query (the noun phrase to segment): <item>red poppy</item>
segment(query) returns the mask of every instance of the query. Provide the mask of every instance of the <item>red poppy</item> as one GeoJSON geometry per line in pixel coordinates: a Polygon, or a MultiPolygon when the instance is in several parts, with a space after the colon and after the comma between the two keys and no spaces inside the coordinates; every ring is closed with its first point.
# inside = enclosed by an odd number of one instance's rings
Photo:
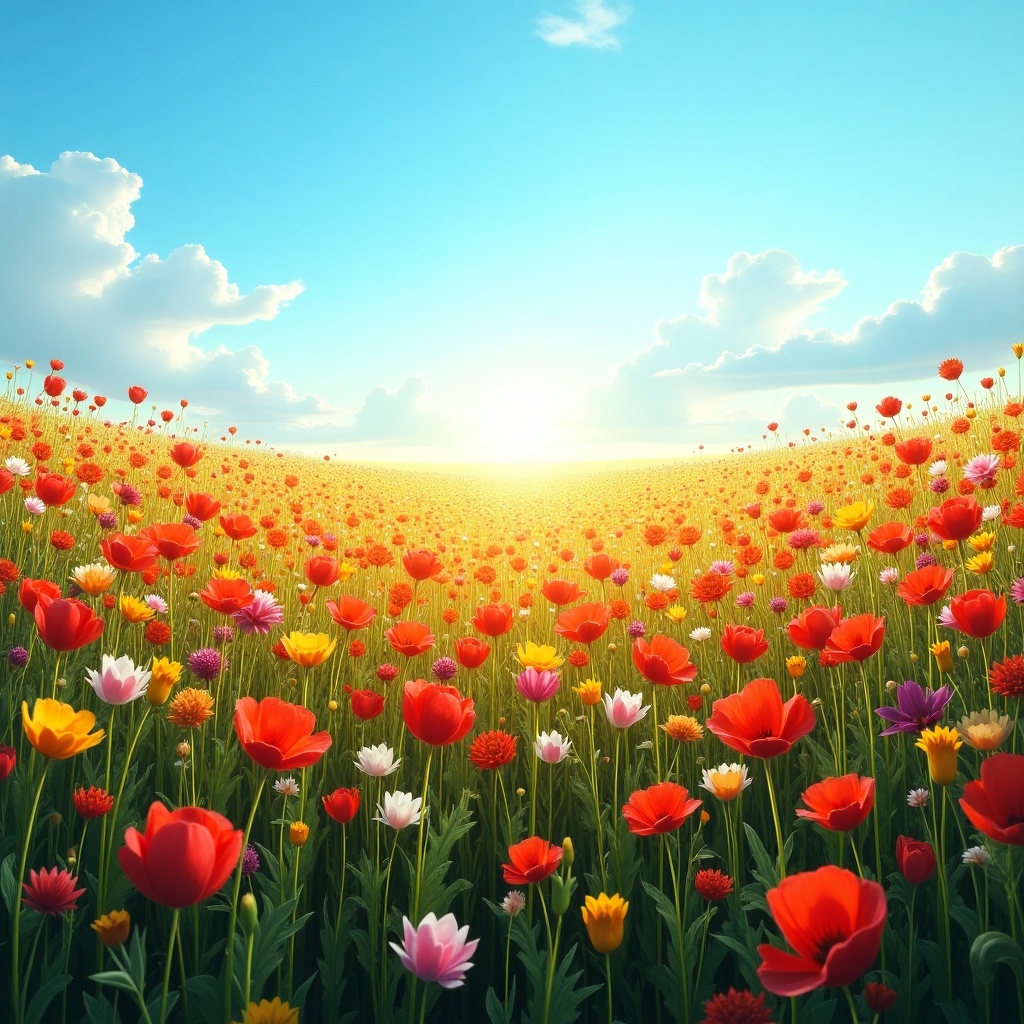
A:
{"type": "Polygon", "coordinates": [[[361,720],[366,721],[375,719],[382,713],[385,702],[385,697],[369,689],[351,690],[350,697],[353,714],[361,720]]]}
{"type": "Polygon", "coordinates": [[[342,787],[335,790],[329,795],[322,798],[323,805],[326,812],[332,819],[341,824],[345,824],[354,818],[360,807],[361,796],[359,788],[346,788],[342,787]]]}
{"type": "Polygon", "coordinates": [[[143,833],[132,827],[125,833],[125,845],[117,852],[120,865],[131,883],[146,897],[166,907],[181,908],[192,906],[208,898],[222,888],[236,867],[242,850],[243,830],[234,830],[230,821],[218,813],[191,806],[171,811],[156,800],[149,809],[143,833]]]}
{"type": "Polygon", "coordinates": [[[203,450],[188,442],[179,442],[173,446],[170,452],[171,459],[181,468],[189,468],[197,464],[202,458],[204,453],[203,450]]]}
{"type": "Polygon", "coordinates": [[[706,721],[706,727],[728,746],[743,754],[764,759],[786,753],[795,741],[810,732],[816,723],[815,714],[807,699],[797,693],[784,704],[777,683],[771,678],[758,678],[747,684],[740,692],[714,702],[712,714],[706,721]]]}
{"type": "Polygon", "coordinates": [[[893,396],[886,396],[881,402],[876,405],[876,410],[882,418],[894,418],[901,412],[903,405],[902,400],[893,396]]]}
{"type": "Polygon", "coordinates": [[[61,589],[54,583],[46,579],[35,580],[26,577],[22,579],[19,589],[19,599],[23,608],[31,614],[34,613],[35,609],[41,598],[45,597],[50,600],[59,600],[62,596],[61,589]]]}
{"type": "Polygon", "coordinates": [[[911,606],[926,606],[934,604],[943,598],[953,581],[954,571],[937,565],[930,565],[909,572],[899,585],[897,591],[898,596],[911,606]]]}
{"type": "Polygon", "coordinates": [[[433,683],[420,679],[406,682],[404,689],[402,707],[403,720],[411,733],[418,739],[433,746],[448,746],[466,737],[476,719],[472,698],[464,698],[455,687],[433,683]]]}
{"type": "Polygon", "coordinates": [[[337,624],[348,631],[360,630],[368,626],[376,614],[376,610],[370,605],[355,597],[348,595],[342,595],[338,601],[326,601],[326,607],[332,618],[337,624]]]}
{"type": "Polygon", "coordinates": [[[796,808],[797,816],[810,820],[831,831],[847,832],[855,828],[865,820],[873,807],[875,794],[875,779],[862,777],[854,773],[839,777],[830,777],[808,787],[800,797],[808,809],[796,808]]]}
{"type": "Polygon", "coordinates": [[[578,583],[557,579],[546,581],[542,586],[542,592],[548,601],[557,606],[568,605],[580,599],[584,594],[578,583]]]}
{"type": "Polygon", "coordinates": [[[0,495],[4,494],[13,487],[16,479],[15,475],[5,467],[0,467],[0,495]]]}
{"type": "Polygon", "coordinates": [[[619,568],[620,562],[602,551],[591,555],[585,561],[583,567],[584,571],[595,580],[602,581],[607,580],[615,570],[619,568]]]}
{"type": "Polygon", "coordinates": [[[194,553],[200,547],[200,539],[193,527],[185,523],[172,523],[168,524],[155,524],[140,531],[139,537],[155,546],[161,557],[172,562],[194,553]]]}
{"type": "Polygon", "coordinates": [[[383,633],[385,637],[396,652],[408,657],[413,657],[423,653],[431,648],[434,644],[436,639],[426,624],[416,621],[407,622],[399,621],[383,633]]]}
{"type": "Polygon", "coordinates": [[[315,723],[315,714],[304,707],[270,696],[258,702],[253,697],[245,697],[236,701],[234,720],[235,731],[241,746],[248,756],[259,765],[272,771],[287,771],[312,766],[330,748],[332,741],[330,733],[326,731],[312,733],[315,723]]]}
{"type": "Polygon", "coordinates": [[[76,599],[52,599],[44,595],[40,595],[34,610],[34,617],[40,637],[51,649],[64,652],[76,650],[97,640],[104,632],[104,621],[96,616],[91,608],[76,599]]]}
{"type": "Polygon", "coordinates": [[[406,572],[416,581],[424,581],[435,576],[443,570],[443,565],[431,551],[425,549],[407,552],[403,558],[403,566],[406,572]]]}
{"type": "Polygon", "coordinates": [[[1006,615],[1006,599],[1003,594],[998,597],[989,590],[980,589],[970,591],[952,598],[949,608],[951,614],[960,630],[975,639],[984,639],[998,630],[1006,615]]]}
{"type": "Polygon", "coordinates": [[[475,628],[480,632],[494,639],[511,631],[514,625],[513,608],[508,604],[491,604],[479,607],[472,621],[475,628]]]}
{"type": "Polygon", "coordinates": [[[635,667],[647,680],[656,685],[672,686],[679,685],[693,681],[697,674],[697,667],[689,662],[689,651],[670,637],[655,634],[649,642],[643,638],[634,639],[632,651],[632,658],[635,667]]]}
{"type": "Polygon", "coordinates": [[[560,614],[554,627],[556,634],[570,641],[589,645],[601,637],[607,629],[611,619],[611,614],[608,605],[601,603],[589,603],[576,606],[560,614]]]}
{"type": "Polygon", "coordinates": [[[248,515],[242,514],[220,515],[220,525],[226,535],[234,541],[239,541],[250,538],[257,533],[257,528],[248,515]]]}
{"type": "Polygon", "coordinates": [[[66,387],[66,380],[58,375],[51,374],[44,377],[43,388],[44,392],[52,398],[58,397],[62,394],[66,387]]]}
{"type": "Polygon", "coordinates": [[[305,572],[307,580],[314,586],[325,588],[333,586],[340,577],[339,563],[336,559],[328,555],[314,555],[308,559],[305,565],[305,572]]]}
{"type": "Polygon", "coordinates": [[[142,572],[154,566],[159,556],[158,548],[149,540],[140,536],[133,536],[114,533],[103,540],[101,544],[103,555],[111,566],[124,572],[142,572]]]}
{"type": "Polygon", "coordinates": [[[231,615],[253,602],[255,596],[248,582],[244,579],[226,579],[216,578],[211,580],[199,595],[204,604],[212,610],[225,615],[231,615]]]}
{"type": "Polygon", "coordinates": [[[461,666],[468,669],[474,669],[480,667],[486,660],[490,652],[490,645],[474,637],[462,637],[455,640],[456,658],[461,666]]]}
{"type": "Polygon", "coordinates": [[[820,651],[825,647],[832,632],[842,621],[842,608],[838,604],[831,609],[824,606],[811,606],[790,621],[787,627],[788,634],[791,641],[802,649],[820,651]]]}
{"type": "Polygon", "coordinates": [[[895,850],[898,868],[911,884],[918,885],[928,880],[934,875],[936,868],[936,860],[930,843],[899,835],[895,850]]]}
{"type": "Polygon", "coordinates": [[[960,806],[972,824],[990,838],[998,842],[1018,846],[1024,846],[1024,755],[1001,753],[987,758],[982,762],[979,781],[971,781],[966,784],[960,806]]]}
{"type": "Polygon", "coordinates": [[[551,844],[535,835],[509,847],[508,852],[510,863],[503,864],[503,878],[509,885],[524,885],[542,882],[558,869],[563,853],[561,846],[551,844]]]}
{"type": "Polygon", "coordinates": [[[876,882],[862,879],[850,871],[829,865],[816,870],[792,875],[765,894],[772,916],[795,955],[767,944],[757,947],[763,961],[757,972],[761,984],[774,995],[794,997],[824,986],[839,987],[851,984],[869,970],[877,957],[887,916],[887,904],[884,889],[876,882]]]}
{"type": "Polygon", "coordinates": [[[918,466],[923,465],[930,458],[933,448],[933,443],[931,439],[924,437],[914,437],[897,443],[894,447],[895,454],[900,461],[907,465],[918,466]]]}
{"type": "Polygon", "coordinates": [[[965,539],[978,529],[982,521],[983,509],[972,495],[967,495],[950,498],[928,511],[927,527],[944,541],[960,541],[965,539]]]}
{"type": "Polygon", "coordinates": [[[702,800],[690,798],[687,788],[673,782],[661,782],[645,789],[635,791],[622,808],[622,814],[628,824],[629,831],[637,835],[647,836],[668,833],[680,827],[685,819],[701,806],[702,800]]]}
{"type": "Polygon", "coordinates": [[[768,642],[764,637],[764,631],[744,625],[727,624],[724,628],[721,640],[721,646],[724,653],[738,664],[748,664],[758,659],[766,653],[769,646],[768,642]]]}
{"type": "Polygon", "coordinates": [[[34,489],[36,496],[49,507],[58,507],[67,503],[76,494],[77,484],[73,478],[54,473],[40,472],[36,475],[34,489]]]}
{"type": "Polygon", "coordinates": [[[211,520],[220,512],[221,504],[211,494],[203,492],[191,492],[184,499],[186,513],[204,522],[211,520]]]}
{"type": "Polygon", "coordinates": [[[867,538],[867,547],[884,554],[895,554],[909,547],[913,540],[913,532],[908,525],[898,521],[894,521],[880,525],[870,532],[867,538]]]}
{"type": "Polygon", "coordinates": [[[478,735],[470,744],[468,758],[479,770],[495,770],[511,762],[516,757],[516,737],[499,730],[492,730],[478,735]]]}
{"type": "Polygon", "coordinates": [[[128,395],[129,399],[132,403],[137,405],[142,403],[148,396],[148,391],[140,386],[135,385],[128,388],[128,395]]]}
{"type": "Polygon", "coordinates": [[[881,647],[885,637],[886,625],[885,617],[876,618],[872,613],[866,613],[845,620],[833,630],[820,657],[821,664],[827,667],[854,661],[861,662],[874,655],[881,647]]]}

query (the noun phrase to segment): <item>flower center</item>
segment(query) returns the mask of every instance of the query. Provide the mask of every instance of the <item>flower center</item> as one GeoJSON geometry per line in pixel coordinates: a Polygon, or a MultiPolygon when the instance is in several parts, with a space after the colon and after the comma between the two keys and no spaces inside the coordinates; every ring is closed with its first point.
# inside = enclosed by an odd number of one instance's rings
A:
{"type": "Polygon", "coordinates": [[[831,949],[836,944],[845,940],[847,936],[840,932],[836,931],[828,934],[819,940],[816,953],[814,958],[820,963],[824,964],[831,949]]]}

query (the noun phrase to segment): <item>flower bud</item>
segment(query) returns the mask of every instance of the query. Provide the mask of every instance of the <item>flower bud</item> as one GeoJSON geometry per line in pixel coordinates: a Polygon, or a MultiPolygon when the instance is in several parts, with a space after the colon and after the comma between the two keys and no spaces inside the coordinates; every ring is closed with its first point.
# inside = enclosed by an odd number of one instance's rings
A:
{"type": "Polygon", "coordinates": [[[571,838],[567,836],[563,839],[562,848],[563,853],[562,862],[566,867],[571,867],[574,860],[574,848],[571,838]]]}
{"type": "Polygon", "coordinates": [[[239,918],[244,934],[248,937],[252,935],[255,931],[258,923],[258,913],[257,902],[253,893],[245,893],[241,898],[239,910],[239,918]]]}
{"type": "Polygon", "coordinates": [[[289,838],[292,845],[296,847],[300,847],[304,846],[308,838],[309,832],[309,826],[300,821],[293,821],[289,828],[289,838]]]}

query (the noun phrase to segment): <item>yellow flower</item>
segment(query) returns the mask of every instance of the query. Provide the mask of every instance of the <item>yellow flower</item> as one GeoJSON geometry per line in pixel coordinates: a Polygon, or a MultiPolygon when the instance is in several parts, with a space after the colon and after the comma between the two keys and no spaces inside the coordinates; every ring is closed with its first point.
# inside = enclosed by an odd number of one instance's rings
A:
{"type": "Polygon", "coordinates": [[[674,605],[665,609],[665,615],[673,622],[677,624],[683,622],[687,615],[687,610],[681,606],[674,605]]]}
{"type": "Polygon", "coordinates": [[[991,571],[995,566],[995,555],[990,551],[984,551],[965,561],[965,566],[967,570],[977,575],[984,575],[991,571]]]}
{"type": "Polygon", "coordinates": [[[624,929],[624,920],[630,904],[617,893],[610,897],[603,892],[597,897],[586,895],[584,906],[581,910],[583,919],[590,941],[597,952],[607,954],[613,952],[622,944],[624,929]]]}
{"type": "Polygon", "coordinates": [[[128,514],[127,514],[129,523],[133,524],[137,524],[143,521],[145,517],[145,513],[137,509],[129,509],[128,514]]]}
{"type": "Polygon", "coordinates": [[[952,540],[944,540],[942,543],[943,550],[950,551],[956,550],[959,542],[952,540]]]}
{"type": "Polygon", "coordinates": [[[805,671],[806,665],[806,660],[803,656],[797,655],[786,657],[786,669],[791,679],[798,679],[802,677],[805,671]]]}
{"type": "Polygon", "coordinates": [[[338,566],[338,570],[339,580],[343,583],[358,572],[358,568],[343,560],[338,566]]]}
{"type": "Polygon", "coordinates": [[[831,517],[834,525],[838,528],[854,531],[860,531],[869,523],[874,511],[874,504],[869,502],[857,501],[834,512],[831,517]]]}
{"type": "Polygon", "coordinates": [[[950,642],[946,640],[931,645],[930,649],[935,658],[937,666],[940,672],[950,672],[953,668],[953,662],[950,642]]]}
{"type": "Polygon", "coordinates": [[[21,524],[21,528],[24,533],[28,533],[32,532],[33,528],[33,524],[29,521],[23,521],[21,524]]]}
{"type": "Polygon", "coordinates": [[[74,459],[68,458],[64,458],[62,461],[63,470],[65,474],[70,474],[74,468],[75,464],[74,459]]]}
{"type": "Polygon", "coordinates": [[[820,557],[822,562],[835,563],[851,564],[858,558],[859,552],[859,547],[846,543],[838,543],[829,546],[821,551],[820,557]]]}
{"type": "Polygon", "coordinates": [[[243,1024],[299,1024],[299,1007],[292,1008],[287,1002],[282,1002],[279,997],[275,997],[273,1001],[261,1000],[258,1004],[254,1002],[250,1003],[244,1015],[243,1024]]]}
{"type": "Polygon", "coordinates": [[[534,578],[528,578],[525,582],[525,586],[530,590],[535,589],[537,585],[538,581],[534,578]]]}
{"type": "Polygon", "coordinates": [[[588,679],[577,687],[573,687],[573,691],[579,695],[582,702],[586,705],[595,705],[600,703],[602,699],[602,685],[599,681],[592,679],[588,679]]]}
{"type": "Polygon", "coordinates": [[[30,370],[34,367],[35,363],[34,359],[26,359],[25,364],[26,368],[30,370]]]}
{"type": "Polygon", "coordinates": [[[22,720],[25,733],[30,743],[45,757],[57,760],[64,760],[99,744],[106,734],[103,729],[90,733],[96,723],[95,714],[86,710],[76,712],[72,706],[49,698],[37,698],[30,716],[27,701],[22,701],[22,720]]]}
{"type": "Polygon", "coordinates": [[[92,596],[96,596],[107,590],[117,577],[117,571],[108,565],[100,563],[85,564],[74,569],[70,578],[86,593],[92,596]]]}
{"type": "Polygon", "coordinates": [[[1024,355],[1024,343],[1014,343],[1011,347],[1013,353],[1019,361],[1024,355]]]}
{"type": "Polygon", "coordinates": [[[131,923],[130,914],[125,910],[115,910],[102,916],[92,923],[90,927],[95,931],[104,945],[110,947],[118,947],[124,944],[128,937],[131,923]]]}
{"type": "Polygon", "coordinates": [[[305,668],[313,667],[322,663],[333,651],[337,644],[337,639],[332,639],[325,633],[312,633],[292,632],[287,636],[281,638],[281,642],[290,659],[297,664],[305,668]]]}
{"type": "Polygon", "coordinates": [[[144,600],[123,593],[118,600],[118,608],[124,619],[130,623],[136,624],[149,621],[155,617],[155,611],[147,605],[144,600]]]}
{"type": "Polygon", "coordinates": [[[694,716],[670,715],[664,725],[660,726],[670,737],[681,743],[696,742],[703,738],[703,728],[694,716]]]}
{"type": "Polygon", "coordinates": [[[553,646],[539,645],[527,640],[525,646],[521,644],[517,645],[517,655],[520,662],[525,668],[533,668],[537,671],[556,671],[564,662],[564,658],[560,657],[553,646]]]}
{"type": "Polygon", "coordinates": [[[289,831],[289,837],[292,845],[298,847],[304,846],[308,838],[309,832],[309,826],[300,821],[295,821],[290,824],[289,831]]]}
{"type": "Polygon", "coordinates": [[[923,730],[916,746],[925,751],[928,757],[930,775],[935,784],[945,786],[953,782],[957,772],[957,753],[963,742],[955,729],[943,726],[937,726],[931,729],[923,730]]]}
{"type": "Polygon", "coordinates": [[[729,802],[737,798],[743,790],[753,783],[749,776],[747,767],[736,763],[724,763],[712,769],[704,769],[702,773],[703,778],[700,786],[724,802],[729,802]]]}
{"type": "Polygon", "coordinates": [[[765,583],[766,579],[765,575],[761,573],[754,573],[750,578],[753,583],[757,586],[761,587],[765,583]]]}
{"type": "Polygon", "coordinates": [[[111,509],[111,502],[108,497],[89,493],[87,500],[87,508],[90,514],[97,516],[111,509]]]}
{"type": "Polygon", "coordinates": [[[957,731],[964,741],[976,749],[984,751],[994,750],[1002,744],[1013,729],[1013,724],[1008,715],[1001,715],[996,711],[985,709],[963,717],[957,727],[957,731]]]}
{"type": "Polygon", "coordinates": [[[239,571],[233,570],[227,567],[220,567],[211,574],[211,579],[216,579],[231,580],[243,578],[243,573],[239,571]]]}
{"type": "Polygon", "coordinates": [[[662,575],[670,575],[674,572],[675,564],[671,561],[666,561],[660,566],[659,571],[662,575]]]}
{"type": "Polygon", "coordinates": [[[994,532],[984,531],[970,538],[968,542],[973,549],[977,552],[983,552],[990,551],[995,544],[996,536],[994,532]]]}
{"type": "Polygon", "coordinates": [[[192,687],[188,687],[177,693],[170,703],[167,718],[173,724],[182,729],[193,729],[201,727],[213,714],[214,697],[208,692],[192,687]]]}
{"type": "Polygon", "coordinates": [[[161,658],[154,657],[152,661],[150,682],[146,692],[147,702],[154,707],[163,705],[166,701],[173,686],[179,682],[182,671],[182,665],[165,657],[161,658]]]}

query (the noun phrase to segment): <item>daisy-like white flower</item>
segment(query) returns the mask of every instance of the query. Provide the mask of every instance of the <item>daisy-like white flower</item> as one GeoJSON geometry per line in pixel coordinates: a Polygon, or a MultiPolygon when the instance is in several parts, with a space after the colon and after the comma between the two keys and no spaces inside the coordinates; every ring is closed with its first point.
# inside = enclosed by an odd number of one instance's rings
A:
{"type": "Polygon", "coordinates": [[[921,808],[925,807],[929,799],[929,790],[922,788],[910,790],[907,800],[908,806],[915,808],[921,808]]]}
{"type": "Polygon", "coordinates": [[[422,798],[414,796],[410,793],[397,791],[393,793],[385,793],[383,804],[377,803],[378,815],[372,819],[393,828],[397,831],[420,822],[421,815],[422,798]]]}
{"type": "Polygon", "coordinates": [[[300,788],[294,777],[289,776],[280,778],[274,783],[274,789],[278,794],[289,797],[297,797],[300,793],[300,788]]]}
{"type": "Polygon", "coordinates": [[[42,500],[37,497],[32,496],[24,499],[24,507],[29,514],[36,516],[40,516],[46,511],[46,505],[42,500]]]}
{"type": "Polygon", "coordinates": [[[394,750],[385,743],[363,747],[357,753],[356,767],[365,774],[376,777],[383,777],[391,774],[396,771],[401,763],[401,759],[395,760],[394,750]]]}
{"type": "Polygon", "coordinates": [[[5,467],[15,476],[27,476],[31,472],[30,467],[26,460],[16,456],[10,456],[5,461],[5,467]]]}
{"type": "Polygon", "coordinates": [[[998,504],[997,504],[983,506],[982,519],[983,522],[988,522],[996,519],[1002,514],[1002,507],[998,504]]]}
{"type": "Polygon", "coordinates": [[[989,858],[987,850],[981,846],[974,846],[963,851],[962,856],[962,862],[964,865],[984,867],[988,864],[989,858]]]}
{"type": "Polygon", "coordinates": [[[666,592],[676,588],[676,584],[674,579],[671,575],[655,574],[651,576],[650,584],[652,589],[661,592],[666,592]]]}
{"type": "Polygon", "coordinates": [[[703,642],[710,638],[712,634],[712,630],[708,627],[701,626],[696,628],[689,633],[689,637],[696,642],[703,642]]]}
{"type": "Polygon", "coordinates": [[[947,470],[947,464],[945,460],[934,460],[929,467],[928,472],[930,476],[935,477],[941,476],[945,474],[947,470]]]}
{"type": "Polygon", "coordinates": [[[510,890],[501,903],[502,910],[512,918],[525,909],[526,904],[526,896],[522,891],[516,890],[510,890]]]}
{"type": "Polygon", "coordinates": [[[886,567],[880,571],[878,579],[881,583],[886,585],[890,585],[898,581],[899,577],[899,572],[897,568],[893,567],[886,567]]]}

